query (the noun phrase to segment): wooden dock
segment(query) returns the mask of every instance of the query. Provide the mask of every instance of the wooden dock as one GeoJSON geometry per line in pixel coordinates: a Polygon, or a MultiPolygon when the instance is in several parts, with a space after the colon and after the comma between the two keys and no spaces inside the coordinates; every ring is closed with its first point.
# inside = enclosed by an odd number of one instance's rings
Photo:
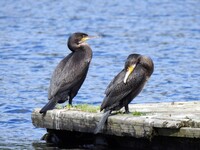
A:
{"type": "Polygon", "coordinates": [[[65,134],[63,131],[67,132],[67,134],[71,133],[91,135],[89,136],[93,138],[96,137],[100,135],[103,136],[116,139],[119,138],[121,142],[123,138],[126,144],[126,139],[129,139],[129,145],[134,138],[135,140],[142,139],[146,141],[152,145],[153,139],[163,138],[172,139],[177,138],[181,140],[193,141],[191,143],[194,149],[196,148],[200,148],[200,101],[194,101],[192,102],[182,102],[162,103],[140,104],[132,104],[129,106],[131,112],[139,112],[138,115],[128,114],[118,114],[110,116],[104,128],[99,135],[92,134],[103,113],[92,113],[75,110],[59,109],[55,109],[47,112],[45,116],[39,114],[39,109],[35,109],[32,114],[32,122],[35,127],[43,128],[47,128],[49,133],[65,134]]]}

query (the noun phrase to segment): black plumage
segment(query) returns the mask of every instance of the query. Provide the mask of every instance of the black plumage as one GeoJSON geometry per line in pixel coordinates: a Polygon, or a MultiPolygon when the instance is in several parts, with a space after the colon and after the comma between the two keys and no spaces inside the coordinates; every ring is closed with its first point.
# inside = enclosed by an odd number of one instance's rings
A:
{"type": "Polygon", "coordinates": [[[51,78],[50,85],[48,92],[48,97],[49,101],[40,111],[40,113],[46,113],[46,111],[54,108],[57,103],[63,103],[67,100],[69,100],[69,104],[72,105],[72,100],[77,94],[86,77],[92,56],[92,50],[88,44],[84,42],[93,37],[86,35],[88,34],[82,33],[74,33],[69,37],[68,42],[68,47],[72,52],[67,56],[59,63],[55,69],[51,78]]]}
{"type": "Polygon", "coordinates": [[[100,111],[104,110],[104,113],[100,121],[95,130],[95,133],[98,133],[103,127],[105,123],[105,122],[111,113],[112,111],[116,111],[122,109],[120,108],[125,107],[125,112],[128,113],[129,111],[128,104],[140,93],[144,86],[146,82],[149,78],[153,72],[154,68],[154,65],[152,60],[148,57],[143,55],[137,54],[133,54],[129,55],[125,63],[125,67],[124,68],[111,82],[108,86],[105,92],[106,95],[101,105],[100,110],[100,111]]]}

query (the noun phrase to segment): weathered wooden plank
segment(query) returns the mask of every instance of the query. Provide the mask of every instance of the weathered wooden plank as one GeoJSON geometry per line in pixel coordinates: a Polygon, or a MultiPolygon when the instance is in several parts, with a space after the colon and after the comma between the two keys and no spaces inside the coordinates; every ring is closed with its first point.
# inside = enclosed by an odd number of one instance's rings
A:
{"type": "Polygon", "coordinates": [[[55,109],[47,112],[45,116],[39,114],[39,110],[41,109],[35,109],[33,112],[32,117],[32,121],[34,126],[44,128],[61,130],[78,131],[92,132],[94,129],[96,125],[94,121],[97,120],[97,119],[93,113],[90,113],[78,111],[69,111],[62,109],[55,109]]]}
{"type": "MultiPolygon", "coordinates": [[[[187,137],[191,138],[192,137],[199,138],[200,118],[200,101],[194,102],[167,103],[143,104],[134,104],[130,105],[131,112],[138,111],[146,114],[145,115],[139,116],[128,115],[124,114],[120,114],[114,115],[109,117],[107,123],[102,131],[103,134],[115,135],[120,136],[129,136],[138,138],[143,137],[147,138],[152,137],[156,132],[156,135],[166,136],[187,137]]],[[[45,116],[39,115],[39,109],[35,109],[32,114],[32,121],[34,126],[44,128],[60,130],[75,131],[90,133],[94,133],[93,132],[96,126],[101,117],[102,113],[91,113],[73,110],[59,109],[55,109],[47,112],[45,116]]]]}

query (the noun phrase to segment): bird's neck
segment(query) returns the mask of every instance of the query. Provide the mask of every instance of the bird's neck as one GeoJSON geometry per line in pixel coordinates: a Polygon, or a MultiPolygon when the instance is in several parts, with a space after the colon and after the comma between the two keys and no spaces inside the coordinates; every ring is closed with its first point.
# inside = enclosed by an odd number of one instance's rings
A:
{"type": "Polygon", "coordinates": [[[85,60],[90,61],[92,58],[92,50],[88,44],[83,44],[85,45],[82,44],[79,48],[74,51],[74,53],[79,54],[77,55],[81,55],[79,56],[83,58],[83,56],[85,60]]]}
{"type": "Polygon", "coordinates": [[[144,69],[145,67],[147,74],[147,76],[150,77],[153,71],[153,66],[152,65],[147,63],[143,63],[142,65],[144,69]]]}

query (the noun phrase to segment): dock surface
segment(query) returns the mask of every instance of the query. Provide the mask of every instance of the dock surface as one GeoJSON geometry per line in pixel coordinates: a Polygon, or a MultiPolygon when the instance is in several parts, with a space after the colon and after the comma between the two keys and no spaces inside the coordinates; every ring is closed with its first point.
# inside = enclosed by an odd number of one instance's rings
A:
{"type": "MultiPolygon", "coordinates": [[[[183,102],[161,103],[137,104],[133,104],[129,105],[130,109],[130,112],[140,112],[140,116],[136,116],[131,113],[129,114],[119,114],[113,115],[109,117],[105,126],[101,132],[101,134],[111,135],[114,136],[142,138],[151,138],[155,136],[179,137],[192,138],[200,138],[200,101],[195,101],[191,102],[183,102]]],[[[60,109],[56,109],[48,111],[45,116],[41,115],[39,112],[39,108],[32,111],[32,122],[35,127],[51,129],[58,130],[72,131],[87,133],[93,133],[95,128],[101,117],[103,113],[92,113],[75,110],[60,109]]]]}

